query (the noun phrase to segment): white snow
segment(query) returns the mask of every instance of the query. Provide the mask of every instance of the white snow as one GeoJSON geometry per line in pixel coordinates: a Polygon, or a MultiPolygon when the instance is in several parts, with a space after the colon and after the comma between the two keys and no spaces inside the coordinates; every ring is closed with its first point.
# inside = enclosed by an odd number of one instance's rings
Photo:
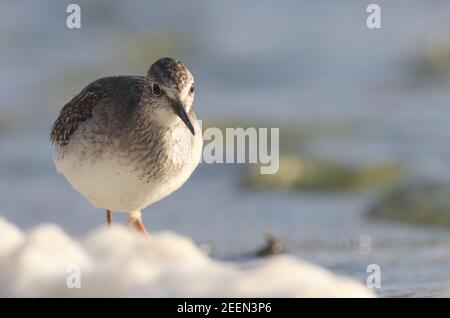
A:
{"type": "Polygon", "coordinates": [[[125,227],[118,225],[108,228],[104,227],[96,229],[86,237],[78,240],[70,237],[55,225],[42,225],[25,233],[12,224],[0,217],[0,296],[9,297],[150,297],[373,297],[374,293],[363,285],[350,279],[336,276],[324,269],[290,256],[276,256],[243,264],[239,264],[214,260],[205,255],[190,239],[171,232],[160,232],[152,234],[150,238],[142,238],[125,227]],[[78,281],[77,271],[73,268],[79,268],[80,288],[68,288],[67,281],[78,281]]]}

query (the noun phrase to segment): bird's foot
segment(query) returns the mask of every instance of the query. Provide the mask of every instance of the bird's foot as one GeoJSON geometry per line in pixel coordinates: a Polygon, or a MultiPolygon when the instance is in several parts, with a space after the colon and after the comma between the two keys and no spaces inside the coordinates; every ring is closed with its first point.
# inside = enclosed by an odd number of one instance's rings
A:
{"type": "Polygon", "coordinates": [[[149,232],[146,229],[142,221],[143,220],[137,220],[132,223],[132,228],[144,236],[149,236],[149,232]]]}
{"type": "Polygon", "coordinates": [[[128,214],[128,222],[131,228],[135,230],[137,232],[144,236],[149,236],[149,232],[146,229],[143,223],[140,211],[136,211],[128,214]]]}

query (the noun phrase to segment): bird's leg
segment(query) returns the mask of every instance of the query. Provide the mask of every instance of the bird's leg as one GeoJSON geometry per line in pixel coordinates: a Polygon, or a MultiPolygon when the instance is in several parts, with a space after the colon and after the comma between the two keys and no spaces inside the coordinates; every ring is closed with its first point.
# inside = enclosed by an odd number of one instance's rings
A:
{"type": "Polygon", "coordinates": [[[112,211],[108,209],[107,210],[107,222],[108,226],[111,226],[112,224],[112,211]]]}
{"type": "Polygon", "coordinates": [[[138,211],[129,212],[128,215],[128,223],[130,227],[136,231],[144,236],[149,236],[149,234],[144,225],[142,219],[141,215],[141,211],[137,210],[138,211]]]}

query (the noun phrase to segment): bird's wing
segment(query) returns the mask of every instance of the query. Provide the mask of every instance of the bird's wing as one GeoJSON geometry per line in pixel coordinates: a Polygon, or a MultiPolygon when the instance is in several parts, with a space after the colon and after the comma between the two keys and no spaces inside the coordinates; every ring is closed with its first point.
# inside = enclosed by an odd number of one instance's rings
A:
{"type": "Polygon", "coordinates": [[[79,128],[80,124],[92,117],[94,108],[106,99],[114,98],[120,100],[124,100],[128,104],[135,104],[139,102],[140,95],[142,92],[142,87],[145,78],[137,76],[116,76],[112,77],[107,77],[96,80],[87,86],[78,94],[74,97],[61,109],[60,113],[53,126],[50,137],[51,144],[61,146],[67,145],[74,132],[79,128]]]}

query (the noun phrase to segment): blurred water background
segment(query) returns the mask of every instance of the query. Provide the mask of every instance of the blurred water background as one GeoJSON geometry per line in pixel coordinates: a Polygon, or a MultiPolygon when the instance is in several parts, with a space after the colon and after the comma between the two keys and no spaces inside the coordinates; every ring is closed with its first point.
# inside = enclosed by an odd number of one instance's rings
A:
{"type": "MultiPolygon", "coordinates": [[[[52,163],[49,130],[60,108],[93,79],[120,74],[144,75],[150,64],[159,57],[172,56],[184,61],[196,76],[196,109],[205,127],[217,124],[232,127],[245,123],[250,126],[280,127],[280,133],[289,131],[289,137],[282,141],[281,152],[338,165],[357,165],[394,163],[402,169],[401,183],[432,182],[446,184],[450,176],[450,88],[450,1],[377,1],[382,10],[382,29],[370,31],[366,26],[366,7],[372,1],[173,1],[75,1],[81,6],[82,26],[81,30],[70,30],[65,26],[67,1],[1,1],[0,22],[0,214],[25,229],[46,222],[58,223],[71,234],[78,235],[105,223],[105,213],[95,209],[56,172],[52,163]]],[[[379,264],[382,270],[380,296],[440,296],[450,281],[450,231],[446,228],[371,219],[366,215],[389,188],[340,190],[300,188],[249,187],[245,179],[249,166],[234,164],[202,164],[187,183],[179,191],[144,211],[144,219],[151,231],[170,229],[192,237],[196,242],[210,245],[214,257],[233,260],[249,254],[264,244],[264,234],[271,233],[284,242],[287,252],[365,282],[367,264],[379,264]]],[[[125,222],[125,216],[115,215],[116,221],[125,222]]]]}

